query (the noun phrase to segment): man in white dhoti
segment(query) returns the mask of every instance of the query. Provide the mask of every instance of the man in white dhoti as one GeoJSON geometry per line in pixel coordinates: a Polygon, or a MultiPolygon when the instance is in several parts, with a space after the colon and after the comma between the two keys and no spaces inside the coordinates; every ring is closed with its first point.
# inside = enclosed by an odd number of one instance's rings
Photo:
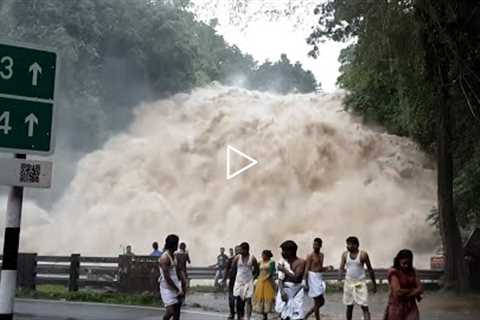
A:
{"type": "Polygon", "coordinates": [[[286,261],[286,264],[279,264],[278,268],[279,274],[279,289],[277,294],[275,310],[280,316],[282,320],[299,320],[304,319],[304,292],[302,282],[305,270],[305,261],[297,257],[297,246],[295,242],[288,240],[281,244],[282,256],[286,261]]]}
{"type": "Polygon", "coordinates": [[[374,271],[373,269],[367,252],[359,250],[359,241],[357,237],[350,237],[346,239],[347,251],[342,254],[341,264],[339,270],[341,278],[346,269],[344,286],[343,301],[347,308],[346,313],[346,320],[352,320],[353,314],[354,304],[359,304],[363,312],[363,316],[364,320],[370,320],[371,317],[368,305],[368,290],[366,280],[365,265],[369,272],[373,287],[373,294],[377,290],[374,271]]]}
{"type": "Polygon", "coordinates": [[[250,320],[252,312],[252,298],[254,290],[254,279],[259,275],[259,266],[255,257],[249,253],[249,245],[247,242],[243,242],[240,246],[240,254],[236,256],[232,262],[232,265],[236,266],[236,276],[233,290],[233,294],[236,300],[237,314],[238,319],[245,319],[245,306],[247,306],[247,319],[250,320]]]}
{"type": "Polygon", "coordinates": [[[308,292],[308,296],[314,300],[314,305],[311,310],[308,311],[305,316],[306,320],[310,315],[315,314],[316,320],[320,320],[320,308],[325,304],[324,294],[326,289],[326,285],[323,279],[322,271],[325,271],[323,266],[324,256],[320,251],[322,244],[322,240],[319,238],[315,238],[313,244],[313,252],[309,254],[306,260],[306,268],[304,277],[304,281],[305,291],[308,292]]]}
{"type": "Polygon", "coordinates": [[[164,252],[159,260],[160,270],[160,294],[166,310],[163,320],[180,320],[181,306],[185,297],[186,283],[183,273],[179,269],[175,258],[174,253],[178,248],[179,238],[175,235],[168,235],[165,241],[165,245],[164,252]]]}

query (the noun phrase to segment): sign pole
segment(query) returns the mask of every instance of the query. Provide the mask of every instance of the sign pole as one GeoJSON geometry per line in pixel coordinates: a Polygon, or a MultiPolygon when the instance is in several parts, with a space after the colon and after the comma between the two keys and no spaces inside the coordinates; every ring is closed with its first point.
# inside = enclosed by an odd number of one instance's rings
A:
{"type": "MultiPolygon", "coordinates": [[[[13,320],[14,301],[16,290],[17,271],[18,251],[19,247],[20,227],[22,209],[23,195],[23,187],[14,186],[11,187],[8,199],[7,206],[4,240],[3,260],[1,272],[0,287],[0,320],[13,320]]],[[[15,154],[15,159],[26,159],[26,154],[15,154]]]]}
{"type": "Polygon", "coordinates": [[[14,302],[16,290],[18,255],[23,196],[23,186],[50,187],[51,165],[40,161],[26,161],[27,154],[50,155],[54,150],[54,112],[55,80],[58,72],[57,63],[57,53],[53,50],[39,47],[35,45],[16,43],[0,39],[0,151],[15,153],[14,159],[8,161],[2,160],[2,175],[0,175],[0,183],[12,185],[8,199],[5,226],[3,260],[0,277],[0,320],[7,319],[13,319],[14,302]],[[9,174],[4,173],[13,169],[9,174]]]}

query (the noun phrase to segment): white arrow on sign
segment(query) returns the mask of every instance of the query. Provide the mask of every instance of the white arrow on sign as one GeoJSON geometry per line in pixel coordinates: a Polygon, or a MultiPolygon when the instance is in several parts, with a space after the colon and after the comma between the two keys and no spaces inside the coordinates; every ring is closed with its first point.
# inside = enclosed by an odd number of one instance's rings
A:
{"type": "Polygon", "coordinates": [[[31,137],[33,136],[34,128],[34,124],[37,124],[38,126],[38,118],[32,113],[25,118],[25,123],[28,123],[28,136],[31,137]]]}
{"type": "Polygon", "coordinates": [[[29,72],[33,73],[32,74],[32,84],[33,86],[37,86],[38,76],[39,72],[40,74],[42,73],[42,69],[40,65],[36,62],[29,67],[29,72]]]}

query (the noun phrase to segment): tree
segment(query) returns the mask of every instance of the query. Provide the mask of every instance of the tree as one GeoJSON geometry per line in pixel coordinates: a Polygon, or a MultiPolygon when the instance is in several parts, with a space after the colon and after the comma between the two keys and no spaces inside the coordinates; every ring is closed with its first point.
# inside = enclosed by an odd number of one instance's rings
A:
{"type": "Polygon", "coordinates": [[[315,8],[320,21],[308,39],[312,47],[311,56],[318,55],[318,43],[328,38],[338,41],[356,39],[341,55],[341,75],[337,82],[349,92],[345,101],[346,107],[384,125],[392,133],[412,137],[428,152],[436,155],[438,170],[438,210],[434,211],[437,219],[445,253],[447,257],[446,286],[462,290],[466,288],[461,229],[467,231],[480,217],[478,197],[473,196],[474,190],[479,190],[480,171],[478,165],[480,130],[478,112],[480,97],[477,93],[480,88],[480,55],[480,2],[472,0],[455,1],[411,0],[389,1],[369,1],[357,0],[349,1],[331,0],[315,8]]]}
{"type": "Polygon", "coordinates": [[[423,39],[425,51],[426,73],[427,79],[433,84],[434,92],[434,106],[438,113],[437,132],[437,155],[439,220],[445,254],[447,262],[445,279],[447,288],[453,288],[463,291],[469,288],[464,259],[462,239],[454,209],[453,182],[453,165],[452,146],[454,122],[455,118],[452,115],[452,87],[462,84],[463,64],[465,49],[464,25],[461,20],[463,18],[462,5],[458,3],[454,4],[445,0],[419,0],[415,3],[420,24],[423,28],[423,39]]]}
{"type": "MultiPolygon", "coordinates": [[[[126,129],[134,118],[133,110],[140,102],[157,100],[178,92],[188,92],[194,87],[207,85],[213,81],[229,84],[229,80],[233,74],[244,74],[248,79],[257,71],[257,62],[238,48],[230,45],[211,26],[197,20],[189,10],[190,0],[157,0],[135,1],[100,0],[65,1],[61,0],[32,0],[28,1],[0,0],[0,38],[42,45],[56,49],[60,59],[59,89],[56,93],[56,99],[58,120],[56,145],[58,151],[55,156],[63,158],[68,154],[68,161],[74,163],[86,153],[99,148],[111,135],[126,129]]],[[[58,168],[56,177],[62,177],[62,184],[56,184],[54,197],[58,197],[63,193],[64,187],[73,174],[76,165],[65,165],[58,168]]],[[[50,198],[40,205],[51,205],[50,198]]]]}
{"type": "MultiPolygon", "coordinates": [[[[258,63],[249,55],[243,53],[238,47],[229,45],[214,29],[215,21],[210,25],[198,21],[188,9],[191,4],[189,0],[159,0],[137,1],[97,0],[67,1],[59,0],[42,0],[20,1],[2,0],[0,4],[0,37],[15,40],[34,43],[56,48],[60,54],[62,65],[57,96],[60,118],[59,125],[58,144],[78,152],[87,152],[100,146],[112,132],[123,130],[132,119],[132,110],[140,101],[151,101],[182,91],[188,91],[197,86],[203,86],[213,81],[230,84],[232,76],[241,75],[249,80],[257,77],[258,63]]],[[[295,87],[294,81],[300,82],[304,92],[309,91],[307,82],[316,83],[314,78],[308,79],[308,71],[296,69],[295,75],[285,78],[286,88],[282,93],[289,91],[295,87]]]]}
{"type": "Polygon", "coordinates": [[[305,93],[314,92],[319,85],[311,71],[305,71],[299,61],[294,64],[291,63],[286,54],[281,54],[280,60],[274,63],[267,61],[258,67],[255,71],[251,73],[249,81],[248,88],[263,91],[272,91],[282,94],[286,94],[292,92],[296,92],[305,93]]]}

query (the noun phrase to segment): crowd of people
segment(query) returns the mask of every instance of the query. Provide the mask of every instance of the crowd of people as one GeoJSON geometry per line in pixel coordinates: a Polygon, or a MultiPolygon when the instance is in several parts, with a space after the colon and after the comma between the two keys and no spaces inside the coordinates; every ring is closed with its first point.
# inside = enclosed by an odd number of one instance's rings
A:
{"type": "MultiPolygon", "coordinates": [[[[282,320],[305,320],[314,315],[315,319],[320,319],[320,309],[325,303],[326,284],[323,278],[324,271],[332,271],[333,267],[324,265],[324,256],[321,250],[323,241],[316,237],[313,241],[313,250],[304,260],[297,255],[298,246],[293,240],[287,240],[280,245],[282,258],[276,263],[270,250],[263,250],[260,261],[250,253],[250,245],[246,241],[230,250],[230,256],[225,255],[225,249],[221,248],[216,264],[211,267],[216,269],[215,284],[217,288],[227,287],[230,312],[229,319],[251,319],[253,311],[267,320],[270,314],[277,314],[282,320]],[[305,311],[306,296],[313,300],[313,307],[305,311]]],[[[343,291],[343,302],[346,307],[346,320],[352,320],[354,305],[360,306],[365,320],[371,319],[368,301],[367,272],[371,281],[373,293],[377,291],[374,271],[368,253],[359,249],[359,238],[351,236],[346,239],[346,251],[342,253],[338,279],[344,280],[343,291]]],[[[405,249],[400,251],[394,259],[393,265],[388,272],[389,298],[384,317],[385,320],[419,320],[419,313],[417,304],[422,298],[423,289],[413,267],[413,253],[409,250],[405,249]]],[[[184,242],[179,246],[179,236],[170,234],[165,241],[164,251],[160,255],[160,294],[166,310],[163,320],[180,320],[180,312],[188,286],[188,276],[186,266],[190,261],[184,242]]]]}

